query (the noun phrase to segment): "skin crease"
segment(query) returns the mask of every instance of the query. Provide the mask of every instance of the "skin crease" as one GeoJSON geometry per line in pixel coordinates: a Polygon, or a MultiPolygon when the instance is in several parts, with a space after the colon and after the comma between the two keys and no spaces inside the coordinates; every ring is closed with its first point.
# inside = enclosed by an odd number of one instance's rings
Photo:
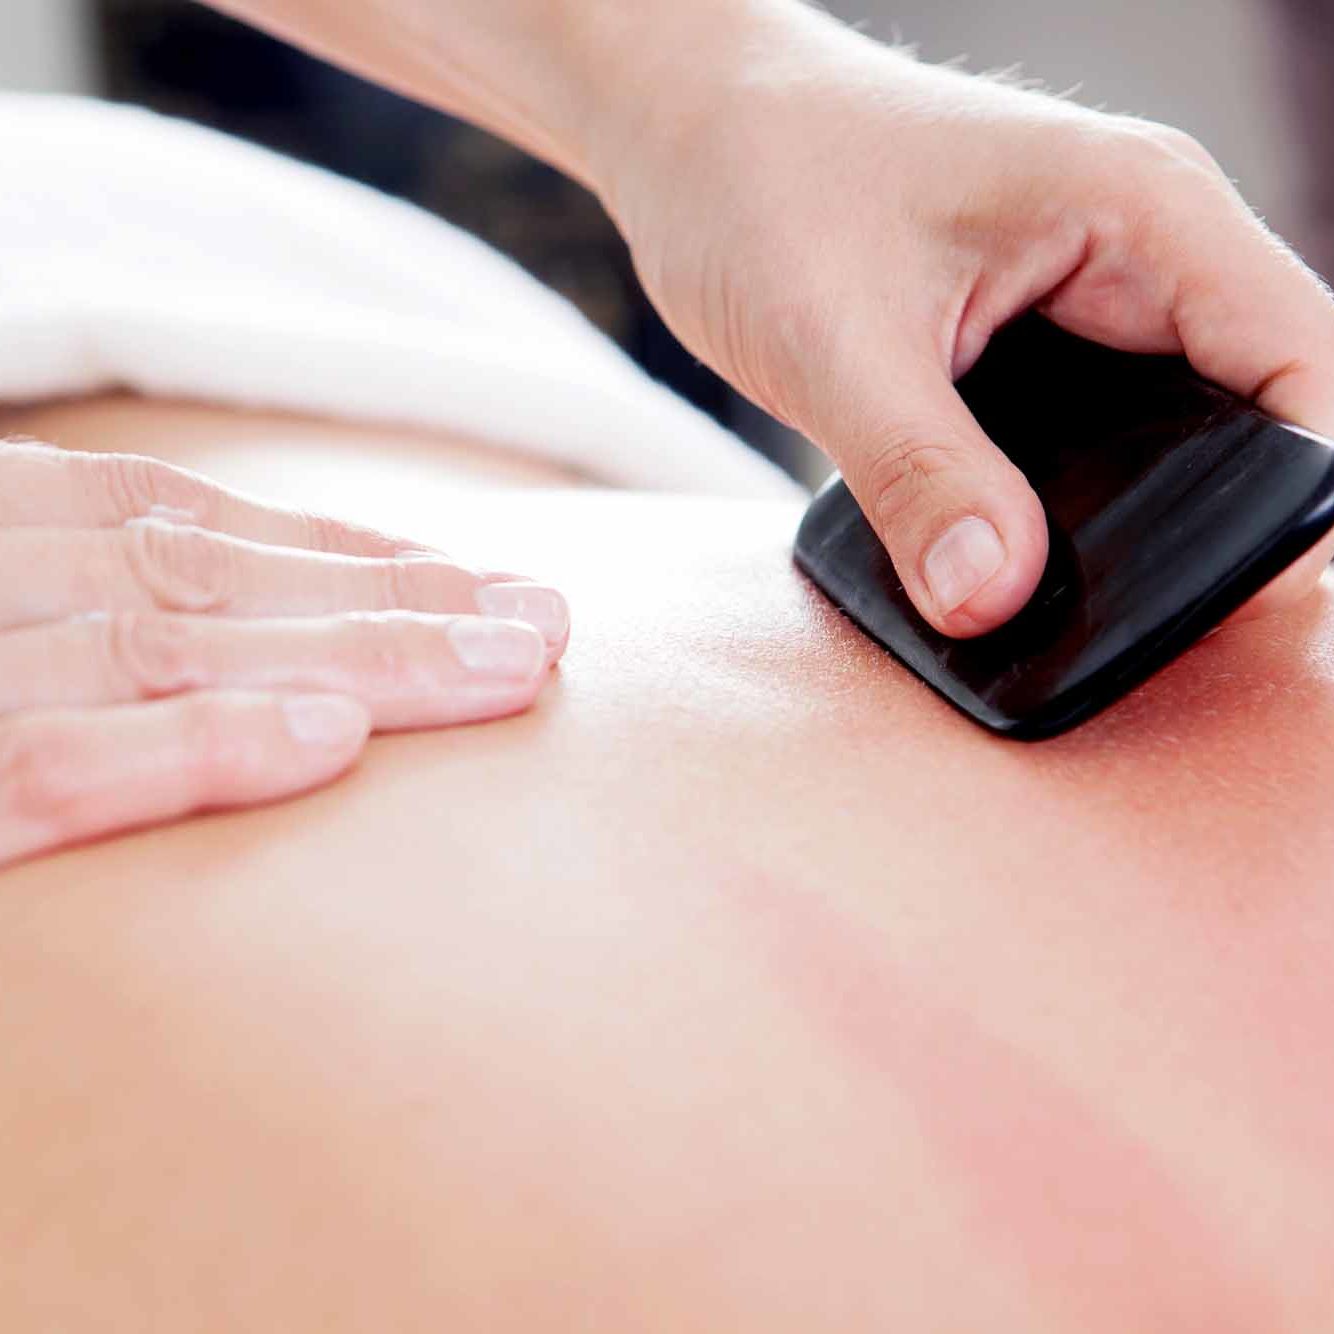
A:
{"type": "MultiPolygon", "coordinates": [[[[577,631],[558,678],[529,716],[481,728],[378,740],[351,779],[304,802],[158,830],[23,866],[0,877],[0,1328],[143,1329],[875,1331],[1209,1331],[1318,1334],[1334,1324],[1334,1041],[1334,821],[1334,594],[1326,589],[1287,615],[1227,628],[1073,736],[1032,748],[994,741],[960,719],[835,615],[789,565],[797,511],[778,506],[576,493],[485,496],[401,467],[395,440],[374,432],[375,484],[321,462],[313,426],[270,420],[272,499],[317,491],[326,506],[487,559],[502,551],[569,592],[577,631]]],[[[40,424],[70,447],[139,448],[243,485],[265,436],[255,417],[229,474],[229,413],[122,401],[47,410],[40,424]]]]}

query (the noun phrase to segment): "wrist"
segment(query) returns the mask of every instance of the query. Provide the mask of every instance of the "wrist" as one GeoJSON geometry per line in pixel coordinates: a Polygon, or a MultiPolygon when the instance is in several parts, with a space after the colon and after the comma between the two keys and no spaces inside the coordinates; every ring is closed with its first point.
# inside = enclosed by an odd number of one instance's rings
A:
{"type": "Polygon", "coordinates": [[[566,0],[563,5],[579,94],[573,100],[571,156],[578,157],[581,177],[616,216],[624,181],[656,172],[688,152],[696,136],[716,134],[732,120],[734,109],[751,91],[801,73],[815,47],[831,39],[860,39],[837,21],[798,0],[680,0],[676,3],[625,5],[622,0],[566,0]]]}

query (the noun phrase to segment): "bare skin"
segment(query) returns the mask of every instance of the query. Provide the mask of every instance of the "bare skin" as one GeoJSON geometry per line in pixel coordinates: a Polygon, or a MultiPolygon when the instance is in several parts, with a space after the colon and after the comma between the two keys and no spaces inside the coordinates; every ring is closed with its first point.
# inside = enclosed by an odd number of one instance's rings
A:
{"type": "Polygon", "coordinates": [[[152,438],[154,456],[276,500],[287,499],[315,510],[343,508],[365,486],[382,489],[385,461],[392,461],[396,486],[401,489],[414,476],[437,486],[444,477],[453,487],[564,487],[589,484],[571,470],[511,451],[430,432],[317,420],[261,411],[243,412],[190,402],[167,402],[114,393],[94,398],[8,406],[0,404],[0,435],[27,437],[78,450],[137,454],[146,435],[152,438]],[[297,476],[316,487],[317,495],[297,496],[297,476]],[[280,451],[281,467],[274,467],[274,450],[280,451]]]}
{"type": "MultiPolygon", "coordinates": [[[[332,781],[356,761],[370,732],[477,722],[523,710],[540,692],[569,635],[568,607],[562,595],[502,568],[481,570],[409,539],[222,487],[199,472],[113,448],[118,439],[132,446],[165,409],[113,399],[8,414],[10,429],[60,436],[67,417],[100,424],[95,451],[20,439],[0,440],[0,547],[11,578],[0,586],[0,866],[77,842],[202,811],[276,800],[332,781]]],[[[341,455],[344,483],[375,473],[366,432],[258,415],[225,420],[231,471],[271,471],[275,443],[297,472],[326,473],[341,455]]],[[[397,441],[397,486],[411,486],[411,471],[434,475],[453,464],[460,475],[529,483],[543,474],[510,457],[412,435],[397,441]]],[[[218,412],[178,405],[169,410],[174,448],[204,454],[220,426],[218,412]]]]}
{"type": "MultiPolygon", "coordinates": [[[[1226,628],[1105,717],[1063,740],[1029,748],[993,741],[959,719],[832,613],[789,566],[795,512],[784,507],[582,494],[480,497],[443,480],[396,486],[393,448],[379,436],[378,482],[356,518],[518,560],[569,592],[578,631],[556,679],[529,715],[488,726],[377,740],[353,777],[308,801],[158,830],[23,866],[0,878],[0,1328],[22,1330],[622,1331],[1223,1332],[1318,1334],[1334,1325],[1334,967],[1334,598],[1327,589],[1289,614],[1226,628]]],[[[174,409],[135,405],[137,449],[160,454],[181,438],[174,409]]],[[[66,444],[121,447],[105,413],[70,409],[59,427],[66,444]]],[[[273,484],[306,494],[321,467],[270,455],[273,484]]],[[[213,449],[225,482],[226,413],[183,449],[213,449]]]]}

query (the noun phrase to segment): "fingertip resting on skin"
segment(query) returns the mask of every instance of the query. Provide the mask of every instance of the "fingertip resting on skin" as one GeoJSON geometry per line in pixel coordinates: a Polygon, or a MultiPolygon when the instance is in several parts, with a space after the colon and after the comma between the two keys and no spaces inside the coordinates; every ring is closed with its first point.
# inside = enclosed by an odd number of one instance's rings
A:
{"type": "Polygon", "coordinates": [[[381,700],[376,712],[377,725],[383,730],[491,722],[525,712],[535,704],[547,680],[552,661],[546,640],[530,622],[478,616],[450,617],[443,630],[453,662],[451,680],[431,695],[409,690],[402,698],[381,700]]]}
{"type": "Polygon", "coordinates": [[[477,609],[482,615],[508,621],[521,621],[533,626],[543,637],[552,663],[559,659],[568,644],[571,626],[569,603],[560,592],[554,588],[525,581],[509,580],[483,584],[476,592],[477,609]]]}
{"type": "Polygon", "coordinates": [[[373,727],[368,707],[353,696],[323,692],[276,694],[238,690],[221,690],[181,696],[145,708],[178,711],[176,723],[183,744],[176,763],[196,773],[197,788],[190,810],[229,808],[285,798],[326,784],[350,768],[364,749],[373,727]]]}
{"type": "Polygon", "coordinates": [[[526,621],[481,617],[456,617],[447,626],[447,634],[456,658],[463,669],[472,676],[496,683],[523,683],[536,681],[547,667],[547,644],[535,627],[526,621]]]}
{"type": "Polygon", "coordinates": [[[332,694],[286,696],[282,701],[282,713],[288,733],[299,745],[327,750],[357,753],[370,734],[371,720],[368,710],[358,701],[350,697],[332,694]]]}

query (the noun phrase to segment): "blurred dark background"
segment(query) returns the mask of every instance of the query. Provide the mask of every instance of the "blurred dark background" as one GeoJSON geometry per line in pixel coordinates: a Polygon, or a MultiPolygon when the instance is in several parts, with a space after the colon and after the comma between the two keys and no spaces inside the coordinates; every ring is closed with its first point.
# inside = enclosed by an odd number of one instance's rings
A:
{"type": "Polygon", "coordinates": [[[803,472],[806,450],[682,348],[644,296],[626,247],[597,200],[575,182],[480,129],[409,102],[203,7],[178,0],[96,0],[92,14],[93,54],[105,95],[208,124],[408,199],[489,241],[573,302],[647,371],[787,467],[803,472]]]}
{"type": "Polygon", "coordinates": [[[418,204],[482,237],[570,299],[655,376],[726,423],[736,425],[742,408],[726,385],[686,353],[667,330],[642,294],[625,246],[596,200],[575,183],[491,135],[386,92],[203,7],[176,0],[97,0],[94,11],[95,55],[106,95],[190,118],[322,166],[418,204]]]}
{"type": "MultiPolygon", "coordinates": [[[[811,477],[810,455],[786,432],[736,395],[680,347],[644,299],[623,244],[596,201],[578,186],[489,135],[372,87],[188,0],[0,0],[0,86],[90,91],[201,121],[407,198],[483,237],[568,297],[655,376],[796,471],[811,477]]],[[[1056,89],[1077,88],[1082,101],[1178,123],[1210,145],[1256,206],[1324,272],[1334,265],[1334,191],[1324,168],[1334,116],[1334,93],[1326,76],[1334,50],[1334,0],[1011,0],[833,0],[829,7],[884,37],[913,41],[929,59],[963,56],[974,70],[1015,63],[1056,89]]]]}

